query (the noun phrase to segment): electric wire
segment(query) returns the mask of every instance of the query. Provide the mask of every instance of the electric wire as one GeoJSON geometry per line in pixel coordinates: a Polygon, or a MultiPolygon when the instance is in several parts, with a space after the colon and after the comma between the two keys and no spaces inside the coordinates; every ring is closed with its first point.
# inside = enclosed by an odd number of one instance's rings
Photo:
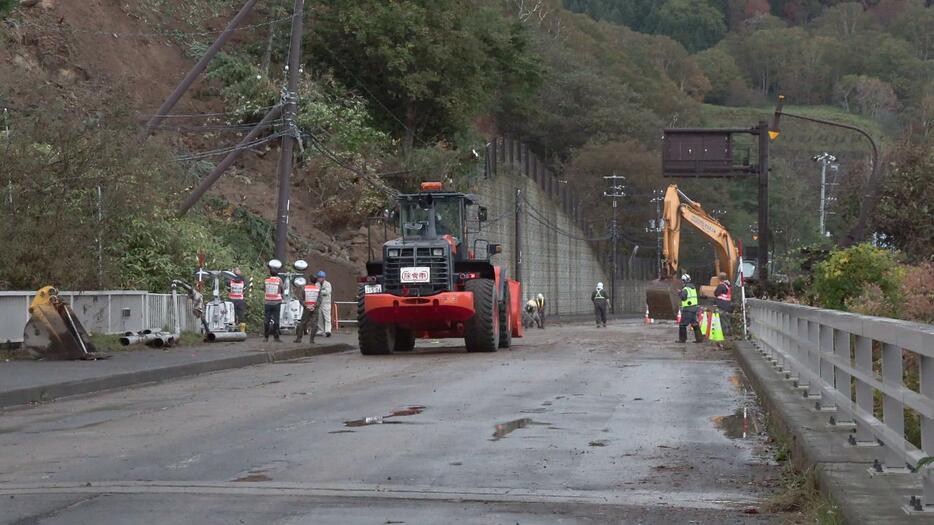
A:
{"type": "Polygon", "coordinates": [[[543,226],[552,231],[560,234],[571,239],[590,242],[595,241],[607,240],[611,238],[611,236],[606,236],[590,238],[575,235],[561,228],[546,218],[543,213],[536,208],[523,195],[522,199],[528,212],[528,216],[543,226]]]}
{"type": "Polygon", "coordinates": [[[338,155],[322,143],[312,134],[306,134],[305,137],[307,137],[313,146],[330,160],[339,166],[357,175],[367,182],[376,189],[394,198],[400,194],[400,192],[390,187],[378,179],[363,170],[351,165],[340,159],[338,155]]]}
{"type": "Polygon", "coordinates": [[[286,135],[286,132],[278,132],[255,140],[245,144],[240,144],[232,146],[185,155],[176,156],[175,160],[181,162],[194,160],[198,160],[215,156],[226,155],[232,152],[246,150],[269,142],[286,135]]]}
{"type": "MultiPolygon", "coordinates": [[[[170,30],[151,32],[125,32],[97,30],[68,27],[61,25],[51,27],[29,21],[21,20],[18,24],[46,31],[53,30],[63,33],[80,34],[116,38],[143,38],[189,36],[215,36],[224,31],[192,31],[170,30]]],[[[260,28],[277,24],[286,21],[290,21],[294,15],[288,16],[259,23],[236,27],[231,31],[253,31],[260,28]]]]}

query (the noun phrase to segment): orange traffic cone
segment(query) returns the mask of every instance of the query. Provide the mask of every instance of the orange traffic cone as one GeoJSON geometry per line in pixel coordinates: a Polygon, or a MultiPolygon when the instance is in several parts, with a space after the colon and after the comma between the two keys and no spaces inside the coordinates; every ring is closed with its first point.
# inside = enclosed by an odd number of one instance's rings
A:
{"type": "Polygon", "coordinates": [[[653,324],[654,320],[650,317],[649,312],[648,306],[647,305],[646,309],[644,321],[644,324],[653,324]]]}

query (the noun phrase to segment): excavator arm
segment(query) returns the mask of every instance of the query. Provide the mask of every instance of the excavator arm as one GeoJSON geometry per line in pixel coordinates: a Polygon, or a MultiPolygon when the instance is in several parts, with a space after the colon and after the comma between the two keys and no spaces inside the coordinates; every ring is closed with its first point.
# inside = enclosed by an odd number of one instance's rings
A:
{"type": "MultiPolygon", "coordinates": [[[[716,258],[715,264],[717,273],[724,271],[732,282],[735,278],[739,259],[737,247],[728,230],[705,211],[699,203],[690,199],[674,185],[670,185],[666,191],[663,210],[664,221],[662,254],[664,263],[664,274],[661,281],[654,283],[647,290],[647,303],[652,317],[674,319],[677,304],[676,295],[680,264],[679,257],[682,222],[686,222],[713,242],[716,258]]],[[[719,280],[715,275],[708,286],[700,286],[700,295],[712,297],[719,280]]]]}
{"type": "Polygon", "coordinates": [[[674,185],[670,185],[666,192],[665,201],[665,222],[663,252],[668,270],[670,276],[676,276],[679,266],[679,255],[681,222],[685,221],[713,242],[716,255],[716,272],[724,271],[730,280],[734,280],[738,262],[738,249],[729,232],[714,218],[704,211],[700,204],[690,199],[674,185]]]}

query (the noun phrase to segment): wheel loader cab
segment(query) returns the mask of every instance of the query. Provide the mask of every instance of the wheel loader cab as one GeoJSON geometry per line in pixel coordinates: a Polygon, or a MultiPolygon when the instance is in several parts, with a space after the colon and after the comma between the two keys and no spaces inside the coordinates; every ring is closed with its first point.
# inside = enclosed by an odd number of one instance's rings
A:
{"type": "MultiPolygon", "coordinates": [[[[465,196],[461,194],[428,194],[404,195],[400,197],[399,226],[402,236],[402,244],[430,245],[433,247],[447,245],[450,249],[455,260],[465,260],[468,256],[467,250],[462,249],[467,235],[464,218],[466,210],[465,196]]],[[[384,260],[388,254],[384,252],[384,260]]]]}

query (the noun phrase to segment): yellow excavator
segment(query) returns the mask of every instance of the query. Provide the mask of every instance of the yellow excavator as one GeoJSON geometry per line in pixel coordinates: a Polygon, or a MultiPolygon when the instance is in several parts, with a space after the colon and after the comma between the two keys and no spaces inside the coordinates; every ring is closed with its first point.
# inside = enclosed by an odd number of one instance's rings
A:
{"type": "Polygon", "coordinates": [[[98,352],[92,343],[86,331],[72,309],[61,297],[57,289],[51,286],[47,286],[38,290],[28,309],[30,318],[25,327],[23,347],[38,359],[53,360],[66,360],[73,359],[92,360],[108,358],[109,355],[98,352]]]}
{"type": "Polygon", "coordinates": [[[715,264],[716,270],[708,285],[699,286],[699,295],[703,297],[713,297],[715,288],[721,282],[716,273],[725,272],[731,282],[735,279],[739,261],[739,251],[729,231],[705,211],[699,203],[690,199],[675,185],[670,185],[666,190],[663,212],[663,273],[660,279],[649,283],[646,290],[646,301],[650,317],[658,319],[675,319],[679,308],[680,300],[678,296],[681,286],[679,270],[679,258],[681,227],[683,221],[689,224],[713,242],[716,256],[715,264]]]}

